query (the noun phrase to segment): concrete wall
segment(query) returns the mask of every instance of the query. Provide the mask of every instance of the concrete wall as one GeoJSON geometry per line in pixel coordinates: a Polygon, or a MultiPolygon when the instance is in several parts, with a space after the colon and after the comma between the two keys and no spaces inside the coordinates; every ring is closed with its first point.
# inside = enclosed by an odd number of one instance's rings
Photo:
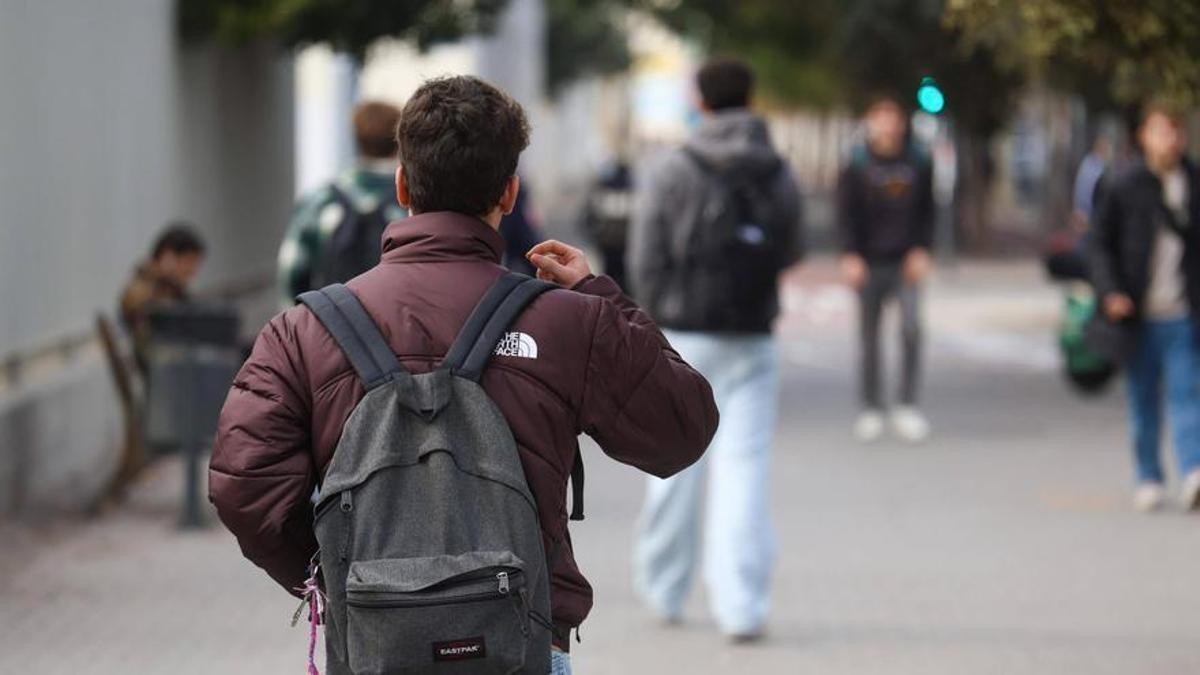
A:
{"type": "MultiPolygon", "coordinates": [[[[293,194],[292,74],[290,61],[268,47],[183,49],[176,42],[171,0],[7,0],[0,3],[0,360],[41,350],[62,339],[89,335],[96,311],[112,312],[118,290],[164,221],[182,217],[197,223],[208,241],[210,255],[198,281],[199,288],[271,273],[293,194]]],[[[93,490],[78,483],[80,476],[94,478],[111,471],[119,429],[111,385],[95,350],[86,347],[65,359],[43,358],[0,383],[0,512],[82,504],[93,490]]],[[[247,319],[252,327],[266,318],[260,314],[247,319]]]]}

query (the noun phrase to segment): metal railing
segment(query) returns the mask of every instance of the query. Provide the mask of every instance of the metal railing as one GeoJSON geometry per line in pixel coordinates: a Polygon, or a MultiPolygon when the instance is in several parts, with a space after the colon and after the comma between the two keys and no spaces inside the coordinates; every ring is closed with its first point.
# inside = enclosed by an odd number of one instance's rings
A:
{"type": "MultiPolygon", "coordinates": [[[[24,383],[30,380],[52,375],[73,362],[86,352],[99,352],[99,340],[90,317],[85,317],[88,328],[47,340],[31,348],[13,351],[0,356],[0,396],[16,390],[24,383]]],[[[215,300],[233,302],[253,296],[270,288],[275,282],[274,263],[272,262],[239,277],[207,286],[197,291],[194,295],[198,300],[215,300]]]]}

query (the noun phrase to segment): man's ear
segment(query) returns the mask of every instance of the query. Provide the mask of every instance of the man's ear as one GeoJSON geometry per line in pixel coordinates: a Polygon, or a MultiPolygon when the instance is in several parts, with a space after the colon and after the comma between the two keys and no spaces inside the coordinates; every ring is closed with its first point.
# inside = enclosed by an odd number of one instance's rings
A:
{"type": "Polygon", "coordinates": [[[397,168],[395,176],[396,197],[398,204],[406,209],[410,209],[411,201],[407,185],[407,181],[403,165],[397,168]]]}
{"type": "Polygon", "coordinates": [[[515,174],[509,178],[501,197],[498,205],[502,213],[505,215],[511,214],[515,207],[520,188],[520,178],[515,174]]]}

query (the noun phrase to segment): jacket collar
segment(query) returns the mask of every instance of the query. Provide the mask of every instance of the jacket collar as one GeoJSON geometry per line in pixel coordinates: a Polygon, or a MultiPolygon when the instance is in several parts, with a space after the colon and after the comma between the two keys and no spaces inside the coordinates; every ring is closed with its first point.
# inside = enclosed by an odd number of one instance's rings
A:
{"type": "Polygon", "coordinates": [[[395,262],[484,260],[499,263],[505,248],[504,240],[498,232],[479,218],[461,213],[449,211],[440,211],[415,215],[390,223],[384,233],[382,244],[382,261],[386,263],[395,262]]]}
{"type": "MultiPolygon", "coordinates": [[[[1130,171],[1141,180],[1151,183],[1157,186],[1161,186],[1161,179],[1150,168],[1144,158],[1139,156],[1135,159],[1130,167],[1130,171]]],[[[1200,169],[1193,163],[1189,157],[1186,156],[1181,159],[1180,167],[1187,178],[1189,186],[1195,185],[1200,177],[1200,169]]]]}

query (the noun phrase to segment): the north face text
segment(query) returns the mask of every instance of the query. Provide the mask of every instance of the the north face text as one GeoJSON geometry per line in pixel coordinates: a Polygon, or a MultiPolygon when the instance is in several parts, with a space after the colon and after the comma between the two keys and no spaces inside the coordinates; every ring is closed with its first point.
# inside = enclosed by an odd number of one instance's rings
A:
{"type": "Polygon", "coordinates": [[[533,337],[525,333],[517,332],[508,332],[498,343],[494,352],[496,356],[538,359],[538,346],[533,337]]]}
{"type": "Polygon", "coordinates": [[[486,658],[486,647],[484,638],[482,636],[450,641],[433,643],[433,661],[456,661],[486,658]]]}

